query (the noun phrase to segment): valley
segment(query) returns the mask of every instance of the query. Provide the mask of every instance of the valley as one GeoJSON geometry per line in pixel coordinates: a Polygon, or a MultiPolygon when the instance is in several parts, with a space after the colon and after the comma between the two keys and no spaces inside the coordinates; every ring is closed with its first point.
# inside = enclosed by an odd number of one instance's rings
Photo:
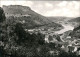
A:
{"type": "Polygon", "coordinates": [[[79,23],[80,19],[79,17],[73,18],[75,17],[47,17],[37,13],[38,12],[33,11],[30,7],[26,6],[18,5],[10,5],[8,6],[3,6],[3,8],[0,8],[0,12],[3,12],[1,13],[0,14],[1,20],[0,25],[1,29],[0,27],[0,50],[4,51],[2,54],[1,52],[2,56],[3,57],[67,57],[65,56],[69,57],[72,57],[74,54],[74,57],[76,57],[80,56],[80,25],[79,23]]]}

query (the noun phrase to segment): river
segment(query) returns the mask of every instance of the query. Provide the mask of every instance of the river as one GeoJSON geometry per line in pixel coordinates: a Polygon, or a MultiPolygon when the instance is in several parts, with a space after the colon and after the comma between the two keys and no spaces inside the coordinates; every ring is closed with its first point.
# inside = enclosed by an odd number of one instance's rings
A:
{"type": "Polygon", "coordinates": [[[73,26],[69,25],[62,24],[62,25],[64,28],[60,30],[55,32],[55,33],[60,34],[61,34],[69,30],[73,30],[75,28],[73,26]]]}

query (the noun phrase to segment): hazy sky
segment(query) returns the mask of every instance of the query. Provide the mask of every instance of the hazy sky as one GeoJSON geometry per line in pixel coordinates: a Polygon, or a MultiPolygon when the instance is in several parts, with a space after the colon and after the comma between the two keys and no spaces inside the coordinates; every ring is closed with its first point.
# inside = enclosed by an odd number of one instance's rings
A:
{"type": "Polygon", "coordinates": [[[0,2],[0,6],[5,5],[19,5],[28,6],[33,10],[40,14],[41,14],[45,16],[61,16],[72,17],[76,17],[80,16],[80,1],[30,1],[22,0],[24,1],[20,0],[22,1],[18,0],[3,0],[1,1],[0,2]]]}

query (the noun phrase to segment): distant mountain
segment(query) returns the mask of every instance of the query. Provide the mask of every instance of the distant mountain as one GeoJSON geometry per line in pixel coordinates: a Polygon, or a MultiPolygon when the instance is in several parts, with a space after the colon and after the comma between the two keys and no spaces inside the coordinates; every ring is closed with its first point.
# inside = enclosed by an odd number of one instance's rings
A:
{"type": "Polygon", "coordinates": [[[78,18],[75,18],[71,20],[68,21],[70,22],[80,22],[80,17],[76,17],[78,18]]]}
{"type": "Polygon", "coordinates": [[[54,22],[56,22],[63,21],[61,22],[66,21],[73,19],[75,17],[67,17],[58,16],[54,17],[48,17],[48,19],[54,22]]]}
{"type": "Polygon", "coordinates": [[[75,18],[67,21],[75,27],[78,27],[76,26],[80,25],[80,17],[75,18]]]}
{"type": "MultiPolygon", "coordinates": [[[[35,26],[42,26],[42,25],[46,25],[47,26],[46,24],[51,24],[52,27],[56,27],[56,26],[63,27],[60,24],[56,24],[47,18],[48,18],[37,13],[34,11],[29,7],[28,6],[21,6],[21,5],[9,5],[9,6],[3,6],[3,7],[5,14],[6,15],[7,19],[10,19],[10,18],[12,19],[14,17],[14,19],[17,19],[18,21],[24,22],[26,26],[30,28],[31,27],[34,26],[35,27],[35,26]],[[12,17],[12,16],[14,16],[12,17]],[[53,23],[51,24],[51,23],[53,23]],[[52,24],[54,24],[52,25],[52,24]],[[53,26],[53,25],[55,25],[53,26]]],[[[59,28],[57,27],[57,28],[59,28]]]]}

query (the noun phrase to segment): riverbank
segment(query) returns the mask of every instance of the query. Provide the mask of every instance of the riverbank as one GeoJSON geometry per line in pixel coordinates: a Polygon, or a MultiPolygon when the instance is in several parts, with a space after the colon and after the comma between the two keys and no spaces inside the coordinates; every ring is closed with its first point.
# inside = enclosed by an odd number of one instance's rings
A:
{"type": "Polygon", "coordinates": [[[73,26],[69,25],[62,24],[62,25],[64,28],[58,31],[55,31],[56,34],[61,34],[69,30],[73,30],[75,28],[73,26]]]}

